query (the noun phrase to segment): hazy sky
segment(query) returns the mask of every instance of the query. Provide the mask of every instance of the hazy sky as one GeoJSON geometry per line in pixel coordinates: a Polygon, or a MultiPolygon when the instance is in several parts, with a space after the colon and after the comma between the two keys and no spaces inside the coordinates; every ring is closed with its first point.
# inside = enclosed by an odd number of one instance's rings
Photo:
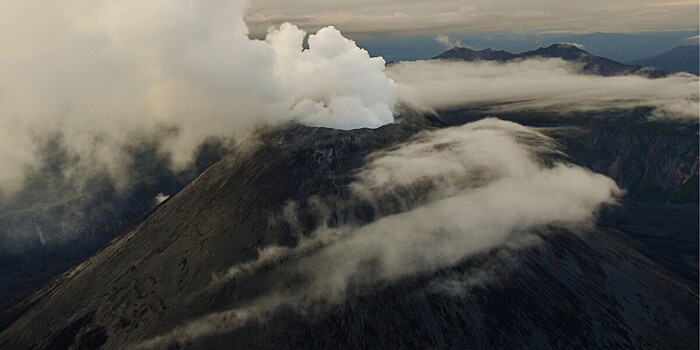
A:
{"type": "Polygon", "coordinates": [[[697,0],[685,1],[633,0],[592,0],[586,1],[564,0],[530,0],[508,1],[470,0],[324,0],[252,0],[246,19],[253,36],[261,36],[270,25],[288,21],[310,30],[329,25],[334,25],[344,32],[359,38],[364,34],[370,36],[375,33],[394,33],[406,35],[485,31],[586,33],[599,32],[623,32],[689,30],[698,30],[699,4],[697,0]]]}

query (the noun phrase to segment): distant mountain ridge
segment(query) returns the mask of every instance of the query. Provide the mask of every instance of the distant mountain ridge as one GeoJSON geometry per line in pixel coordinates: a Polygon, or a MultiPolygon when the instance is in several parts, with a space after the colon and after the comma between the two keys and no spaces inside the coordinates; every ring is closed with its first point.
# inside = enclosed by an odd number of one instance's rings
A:
{"type": "Polygon", "coordinates": [[[697,43],[690,45],[685,45],[676,47],[657,55],[632,62],[631,64],[649,67],[653,67],[671,72],[685,72],[692,73],[697,75],[700,74],[700,47],[697,43]]]}
{"type": "Polygon", "coordinates": [[[456,59],[468,61],[477,61],[481,60],[492,61],[499,61],[503,62],[517,58],[519,56],[503,50],[493,50],[489,48],[479,51],[463,47],[456,47],[445,52],[434,58],[435,59],[456,59]]]}
{"type": "Polygon", "coordinates": [[[516,54],[501,50],[496,51],[491,49],[477,50],[461,47],[457,47],[449,50],[433,58],[435,59],[458,60],[471,61],[488,61],[507,62],[521,59],[542,58],[559,58],[566,61],[578,62],[583,64],[582,70],[584,73],[605,76],[634,75],[640,75],[652,78],[658,78],[668,76],[667,72],[657,69],[647,68],[637,65],[627,65],[607,58],[596,56],[572,44],[554,44],[545,48],[541,47],[535,50],[516,54]]]}

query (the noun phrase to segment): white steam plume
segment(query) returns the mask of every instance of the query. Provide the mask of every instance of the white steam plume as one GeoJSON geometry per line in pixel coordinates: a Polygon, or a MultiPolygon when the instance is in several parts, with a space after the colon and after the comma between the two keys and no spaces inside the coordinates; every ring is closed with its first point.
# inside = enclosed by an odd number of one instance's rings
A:
{"type": "Polygon", "coordinates": [[[381,57],[370,58],[368,52],[357,47],[354,42],[345,38],[333,27],[324,28],[308,38],[309,50],[300,52],[305,33],[288,22],[269,32],[266,41],[272,46],[276,57],[274,69],[277,85],[281,91],[282,101],[272,107],[273,115],[294,119],[311,126],[324,126],[345,129],[353,129],[363,127],[377,127],[393,122],[393,108],[397,101],[394,84],[386,75],[384,71],[385,62],[381,57]]]}
{"type": "Polygon", "coordinates": [[[441,44],[447,49],[451,49],[457,47],[465,47],[461,41],[457,39],[451,38],[450,36],[443,34],[438,34],[435,38],[436,41],[441,44]]]}
{"type": "Polygon", "coordinates": [[[23,166],[35,163],[35,140],[60,133],[70,152],[79,156],[81,169],[107,168],[117,178],[122,168],[120,149],[142,134],[160,139],[163,151],[170,153],[176,169],[186,165],[196,147],[209,137],[233,137],[245,135],[258,124],[294,120],[311,125],[348,129],[379,126],[392,122],[396,98],[393,83],[385,75],[383,58],[373,58],[333,28],[325,28],[309,38],[309,49],[303,51],[302,43],[305,33],[293,25],[286,24],[270,31],[266,41],[250,40],[243,18],[247,0],[177,1],[140,0],[108,1],[69,0],[58,2],[8,0],[2,3],[0,11],[0,165],[0,184],[8,187],[7,180],[21,178],[23,166]]]}
{"type": "Polygon", "coordinates": [[[383,199],[409,192],[419,186],[429,185],[431,194],[403,212],[381,218],[364,226],[345,226],[333,232],[323,227],[293,248],[270,247],[262,251],[258,260],[234,266],[214,278],[208,288],[217,288],[242,273],[253,274],[263,267],[267,270],[276,265],[280,276],[303,276],[304,284],[292,292],[272,291],[268,295],[231,310],[213,313],[175,328],[170,332],[141,344],[147,347],[161,347],[173,341],[184,341],[228,331],[265,318],[283,305],[300,312],[311,308],[317,303],[336,303],[343,300],[350,284],[371,285],[455,265],[470,256],[504,245],[535,244],[538,240],[527,239],[530,231],[545,227],[569,227],[591,224],[601,205],[612,204],[620,191],[613,180],[585,169],[559,162],[547,166],[540,158],[557,153],[552,140],[536,131],[514,123],[489,118],[463,126],[422,133],[395,149],[375,154],[362,170],[352,188],[356,196],[378,204],[383,199]]]}
{"type": "Polygon", "coordinates": [[[697,120],[699,111],[699,83],[697,75],[678,74],[658,79],[650,79],[634,75],[606,77],[579,74],[577,64],[555,59],[530,59],[505,63],[488,62],[434,61],[403,62],[391,66],[386,73],[400,85],[400,97],[428,109],[446,109],[470,106],[491,106],[493,112],[516,111],[526,109],[563,112],[604,110],[613,108],[620,109],[646,106],[656,108],[653,117],[670,119],[697,120]]]}

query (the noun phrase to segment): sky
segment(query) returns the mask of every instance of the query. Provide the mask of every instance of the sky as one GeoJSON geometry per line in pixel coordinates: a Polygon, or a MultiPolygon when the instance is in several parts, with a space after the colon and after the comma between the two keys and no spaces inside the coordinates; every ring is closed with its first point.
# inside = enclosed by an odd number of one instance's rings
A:
{"type": "Polygon", "coordinates": [[[445,46],[434,40],[437,35],[447,35],[460,41],[463,45],[477,49],[492,48],[518,53],[561,42],[580,42],[588,52],[627,63],[652,56],[677,46],[697,42],[699,6],[697,1],[656,1],[638,0],[606,1],[596,0],[583,2],[566,0],[553,1],[541,0],[510,1],[456,0],[421,1],[411,0],[358,1],[342,0],[314,1],[310,0],[290,1],[268,0],[252,0],[249,6],[245,20],[253,37],[264,37],[268,27],[289,21],[310,32],[331,24],[375,56],[382,56],[388,61],[425,59],[433,57],[445,50],[445,46]]]}
{"type": "Polygon", "coordinates": [[[387,33],[404,35],[435,34],[445,32],[476,32],[493,31],[551,33],[585,33],[604,32],[627,33],[633,32],[698,30],[699,1],[619,0],[615,1],[601,0],[580,1],[568,0],[532,0],[510,1],[468,0],[437,0],[433,1],[413,0],[329,0],[325,1],[305,0],[286,1],[274,0],[252,0],[245,20],[254,36],[263,36],[269,26],[288,21],[308,30],[314,30],[327,25],[334,25],[344,33],[359,37],[387,33]]]}

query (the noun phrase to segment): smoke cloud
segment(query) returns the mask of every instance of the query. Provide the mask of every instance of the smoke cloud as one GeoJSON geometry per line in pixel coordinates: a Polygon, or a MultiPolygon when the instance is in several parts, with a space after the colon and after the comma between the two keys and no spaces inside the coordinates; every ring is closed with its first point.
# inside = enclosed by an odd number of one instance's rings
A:
{"type": "Polygon", "coordinates": [[[471,106],[485,106],[495,113],[530,109],[541,111],[567,112],[633,108],[643,106],[652,107],[656,109],[651,117],[663,119],[697,120],[699,111],[699,83],[697,75],[679,74],[659,79],[649,79],[635,75],[606,77],[580,74],[577,65],[557,59],[531,59],[514,62],[500,63],[491,62],[431,61],[403,62],[390,66],[387,74],[399,84],[401,98],[428,109],[446,109],[471,106]]]}
{"type": "MultiPolygon", "coordinates": [[[[347,129],[380,126],[394,121],[394,107],[398,100],[393,82],[385,75],[383,58],[372,58],[332,27],[324,28],[308,37],[308,49],[304,49],[305,32],[288,23],[270,29],[266,40],[250,40],[243,18],[247,0],[230,0],[195,2],[183,0],[165,1],[105,1],[70,0],[55,2],[9,0],[3,3],[0,15],[0,190],[0,209],[5,214],[42,209],[46,215],[47,203],[65,206],[80,198],[106,196],[105,191],[118,196],[132,184],[152,178],[190,171],[201,147],[212,139],[234,146],[229,140],[245,140],[260,126],[294,121],[308,125],[347,129]],[[156,154],[166,167],[158,167],[160,173],[131,171],[144,158],[129,151],[142,142],[153,145],[148,154],[156,154]],[[52,157],[51,139],[62,152],[59,162],[52,157]],[[38,191],[55,193],[42,203],[38,191]],[[105,184],[97,189],[91,183],[105,184]]],[[[54,234],[39,219],[28,217],[7,219],[0,223],[3,235],[24,236],[13,223],[30,223],[29,236],[36,237],[35,231],[43,226],[48,237],[54,234]],[[4,229],[5,225],[16,233],[9,234],[4,229]]],[[[80,230],[73,225],[59,225],[70,231],[66,236],[75,237],[80,230]]],[[[159,192],[178,188],[162,188],[149,195],[148,202],[159,192]]]]}
{"type": "MultiPolygon", "coordinates": [[[[319,303],[336,303],[344,300],[351,286],[371,286],[454,265],[476,254],[507,245],[511,247],[536,244],[537,240],[528,238],[533,230],[549,227],[575,227],[592,224],[599,207],[614,202],[620,191],[613,180],[585,169],[559,161],[555,143],[548,137],[531,128],[495,119],[487,119],[457,127],[420,133],[413,139],[393,149],[372,154],[352,185],[355,198],[368,201],[381,210],[384,202],[398,198],[407,206],[402,212],[387,215],[365,225],[345,224],[333,229],[323,226],[292,248],[272,246],[261,250],[259,258],[214,275],[209,288],[218,288],[243,274],[255,274],[264,266],[266,271],[274,268],[294,285],[301,279],[304,283],[292,292],[272,290],[269,295],[237,308],[208,315],[176,328],[164,335],[144,342],[145,347],[160,346],[173,341],[184,341],[228,331],[268,316],[280,307],[285,306],[301,312],[319,303]]],[[[477,279],[487,279],[482,273],[477,279]]]]}
{"type": "Polygon", "coordinates": [[[383,58],[373,58],[330,26],[309,37],[309,50],[303,50],[304,32],[289,23],[270,31],[265,41],[249,39],[243,16],[247,1],[233,0],[198,3],[187,1],[98,1],[70,0],[65,2],[13,1],[4,3],[0,23],[0,148],[0,181],[21,178],[23,166],[35,163],[36,140],[55,134],[62,135],[70,152],[78,156],[85,168],[106,167],[113,175],[120,175],[121,164],[119,149],[133,142],[136,132],[155,136],[162,141],[162,150],[170,154],[175,168],[182,168],[191,160],[193,152],[206,138],[242,136],[261,123],[296,120],[309,125],[348,129],[379,126],[392,122],[396,99],[392,81],[385,76],[383,58]]]}

